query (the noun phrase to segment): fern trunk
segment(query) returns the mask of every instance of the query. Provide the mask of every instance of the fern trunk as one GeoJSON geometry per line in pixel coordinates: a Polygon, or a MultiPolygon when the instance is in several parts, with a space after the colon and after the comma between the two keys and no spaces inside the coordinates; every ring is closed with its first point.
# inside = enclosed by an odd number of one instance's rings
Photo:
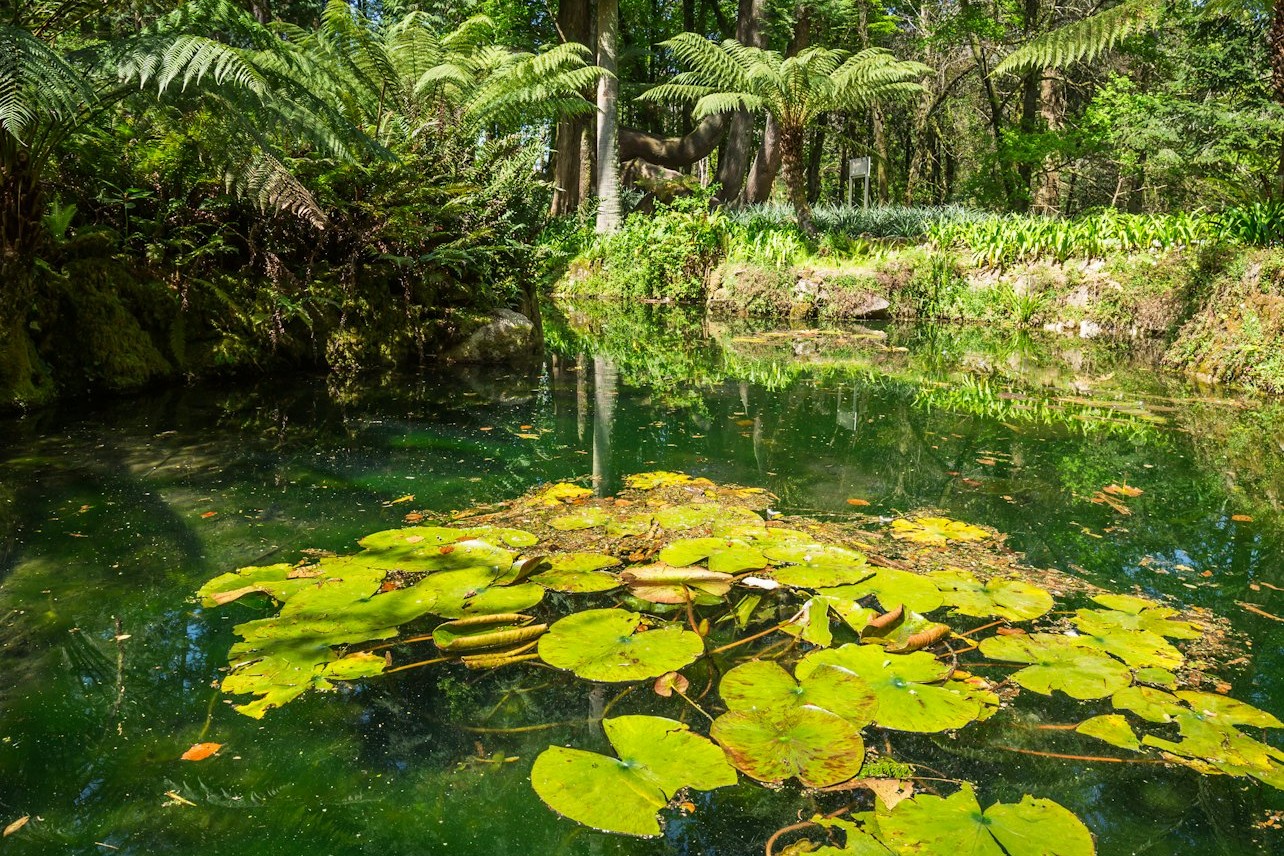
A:
{"type": "Polygon", "coordinates": [[[781,129],[781,139],[780,144],[783,170],[790,201],[795,211],[799,228],[807,235],[814,237],[817,233],[812,217],[807,191],[805,152],[805,130],[800,127],[786,127],[781,129]]]}

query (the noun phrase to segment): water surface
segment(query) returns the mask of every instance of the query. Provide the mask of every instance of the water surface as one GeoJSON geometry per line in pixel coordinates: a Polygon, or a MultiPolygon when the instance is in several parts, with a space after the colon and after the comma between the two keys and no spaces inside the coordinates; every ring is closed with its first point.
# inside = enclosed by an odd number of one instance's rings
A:
{"type": "MultiPolygon", "coordinates": [[[[514,670],[481,676],[454,669],[409,671],[330,695],[310,694],[257,722],[236,714],[216,688],[236,624],[263,610],[248,603],[202,611],[190,595],[207,578],[249,563],[298,560],[306,550],[350,550],[362,534],[400,524],[408,509],[439,513],[506,498],[547,481],[582,477],[610,492],[628,472],[669,469],[771,489],[781,512],[840,517],[855,497],[886,516],[924,508],[995,527],[1035,564],[1074,572],[1112,589],[1164,596],[1224,613],[1252,641],[1248,661],[1223,672],[1234,696],[1284,716],[1284,634],[1279,623],[1242,605],[1284,616],[1284,547],[1279,506],[1284,486],[1284,411],[1279,404],[1154,374],[1151,348],[995,335],[978,329],[772,330],[712,322],[682,310],[570,307],[549,323],[550,354],[529,366],[501,369],[443,369],[342,383],[304,377],[180,389],[0,422],[0,825],[27,814],[32,820],[2,846],[12,853],[257,854],[758,854],[771,831],[832,802],[746,784],[701,796],[692,815],[672,819],[665,839],[638,841],[583,830],[546,810],[528,787],[530,761],[549,742],[601,749],[602,740],[583,724],[536,732],[496,733],[516,725],[584,720],[600,698],[514,670]],[[1125,514],[1091,500],[1101,486],[1126,482],[1144,490],[1125,514]],[[179,762],[179,753],[202,739],[226,744],[220,756],[198,763],[179,762]]],[[[1014,726],[997,732],[903,739],[896,748],[944,773],[976,780],[982,804],[1030,793],[1066,804],[1097,834],[1101,854],[1262,853],[1284,851],[1284,837],[1268,827],[1284,796],[1258,783],[1154,765],[1096,764],[1036,757],[1008,750],[1042,746],[1043,735],[1014,726]]]]}

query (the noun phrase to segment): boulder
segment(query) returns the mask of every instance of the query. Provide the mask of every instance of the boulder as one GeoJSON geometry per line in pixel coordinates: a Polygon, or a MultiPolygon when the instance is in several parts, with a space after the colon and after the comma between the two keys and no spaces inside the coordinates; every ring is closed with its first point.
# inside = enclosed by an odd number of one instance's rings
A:
{"type": "Polygon", "coordinates": [[[534,353],[536,345],[536,333],[534,323],[524,315],[508,309],[499,309],[492,313],[490,319],[471,333],[466,340],[447,354],[448,358],[457,362],[474,363],[509,363],[528,358],[534,353]]]}

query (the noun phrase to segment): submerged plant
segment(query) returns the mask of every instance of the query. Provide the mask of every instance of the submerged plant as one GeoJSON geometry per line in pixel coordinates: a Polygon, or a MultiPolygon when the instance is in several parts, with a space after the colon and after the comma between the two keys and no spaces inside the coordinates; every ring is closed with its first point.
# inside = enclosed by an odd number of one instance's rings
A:
{"type": "Polygon", "coordinates": [[[579,680],[621,688],[597,716],[615,755],[551,745],[535,759],[530,778],[536,792],[556,813],[596,829],[645,837],[663,832],[663,811],[692,792],[734,785],[738,773],[770,785],[795,780],[816,794],[865,789],[881,795],[873,811],[813,820],[858,853],[932,853],[963,839],[975,854],[1042,855],[1051,836],[1063,856],[1095,853],[1091,832],[1065,808],[1035,795],[982,809],[970,784],[944,797],[920,792],[888,772],[902,764],[890,742],[896,734],[954,732],[998,718],[1000,707],[1020,701],[1020,690],[1081,700],[1109,699],[1114,711],[1058,727],[1061,733],[1213,774],[1250,777],[1284,789],[1284,754],[1249,730],[1284,727],[1273,715],[1236,700],[1188,688],[1189,663],[1178,645],[1214,633],[1175,608],[1133,595],[1105,593],[1072,578],[1020,566],[989,529],[930,515],[912,516],[875,529],[760,516],[773,497],[760,490],[725,486],[679,473],[630,475],[620,496],[598,498],[572,484],[551,485],[518,500],[457,517],[450,526],[414,526],[369,535],[355,555],[240,570],[211,580],[199,592],[205,607],[264,595],[281,606],[276,614],[239,624],[223,691],[255,696],[236,709],[255,718],[311,690],[330,691],[349,681],[445,663],[477,670],[540,668],[561,674],[554,684],[579,680]],[[652,711],[680,703],[708,720],[707,730],[652,711]],[[415,659],[413,646],[432,641],[438,656],[415,659]],[[606,716],[628,696],[636,712],[606,716]]]}

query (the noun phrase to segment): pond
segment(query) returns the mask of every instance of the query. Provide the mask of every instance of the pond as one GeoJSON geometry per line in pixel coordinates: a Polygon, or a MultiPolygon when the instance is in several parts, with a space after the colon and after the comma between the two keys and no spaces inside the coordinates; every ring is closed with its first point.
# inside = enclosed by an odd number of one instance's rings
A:
{"type": "MultiPolygon", "coordinates": [[[[925,510],[998,530],[1027,561],[1111,589],[1210,610],[1230,620],[1235,651],[1206,668],[1220,692],[1284,716],[1284,405],[1159,374],[1147,346],[1016,336],[969,328],[781,329],[712,321],[680,308],[561,306],[548,321],[549,354],[529,366],[501,369],[453,368],[342,383],[309,376],[178,389],[0,422],[0,825],[29,817],[1,846],[14,854],[606,854],[755,854],[778,828],[855,801],[851,793],[812,795],[794,783],[770,789],[749,781],[692,795],[656,839],[595,832],[551,812],[530,787],[531,763],[550,744],[609,751],[593,716],[616,694],[525,664],[475,673],[455,664],[401,671],[302,696],[258,719],[240,715],[220,689],[236,624],[273,612],[256,598],[203,609],[193,595],[206,580],[237,568],[354,551],[359,537],[569,480],[613,494],[628,474],[664,470],[770,490],[772,512],[840,522],[858,513],[875,522],[925,510]],[[213,757],[185,762],[179,756],[202,741],[222,744],[213,757]]],[[[917,787],[953,793],[952,778],[975,781],[981,806],[1033,796],[1058,801],[1087,824],[1101,854],[1284,853],[1284,793],[1250,778],[1204,775],[1181,765],[1127,762],[1126,752],[1039,726],[1077,721],[1087,713],[1060,695],[1025,706],[1028,695],[990,722],[954,733],[865,738],[919,765],[917,787]],[[1054,756],[1119,756],[1121,764],[1054,756]]],[[[620,702],[619,713],[646,713],[660,701],[647,690],[620,702]]]]}

